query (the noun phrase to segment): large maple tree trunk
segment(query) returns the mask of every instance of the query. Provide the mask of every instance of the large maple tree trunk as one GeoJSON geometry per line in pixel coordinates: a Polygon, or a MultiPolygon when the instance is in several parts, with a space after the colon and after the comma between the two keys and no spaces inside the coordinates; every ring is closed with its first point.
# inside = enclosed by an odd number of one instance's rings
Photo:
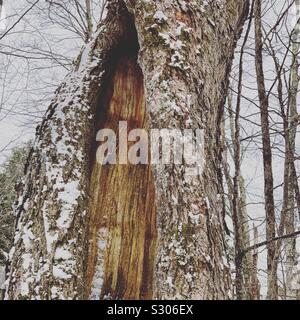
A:
{"type": "Polygon", "coordinates": [[[151,298],[172,299],[227,299],[231,297],[231,280],[226,253],[220,167],[220,126],[234,49],[248,11],[248,2],[243,0],[195,1],[112,1],[108,3],[108,17],[100,24],[97,32],[81,53],[72,72],[58,90],[40,127],[28,163],[16,211],[17,221],[14,245],[10,255],[10,271],[6,299],[147,299],[151,298]],[[119,121],[128,121],[129,128],[152,128],[205,129],[205,167],[200,178],[186,178],[184,166],[140,165],[100,166],[96,161],[96,131],[103,128],[117,129],[119,121]]]}

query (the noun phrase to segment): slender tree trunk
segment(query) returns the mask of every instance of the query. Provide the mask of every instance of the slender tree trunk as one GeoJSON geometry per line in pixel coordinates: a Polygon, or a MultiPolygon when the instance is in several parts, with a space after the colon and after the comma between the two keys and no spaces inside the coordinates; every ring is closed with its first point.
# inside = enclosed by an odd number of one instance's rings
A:
{"type": "MultiPolygon", "coordinates": [[[[251,269],[251,254],[243,255],[243,252],[250,242],[249,237],[248,219],[246,209],[246,199],[244,189],[244,181],[241,174],[241,155],[240,118],[242,93],[243,73],[243,65],[244,53],[250,32],[252,23],[253,9],[254,7],[252,3],[252,8],[250,13],[250,17],[244,40],[241,49],[239,67],[238,92],[234,120],[232,120],[231,129],[232,133],[233,149],[235,172],[233,179],[233,205],[232,203],[233,211],[233,221],[235,233],[235,254],[236,276],[236,285],[237,299],[250,299],[251,297],[250,285],[251,269]]],[[[232,109],[230,114],[233,114],[232,109]]]]}
{"type": "MultiPolygon", "coordinates": [[[[297,128],[297,98],[299,78],[298,77],[298,66],[297,55],[299,50],[299,46],[296,41],[299,33],[299,28],[297,24],[291,37],[292,41],[292,62],[290,72],[289,91],[287,109],[285,103],[284,98],[282,74],[283,70],[277,57],[271,40],[267,39],[276,70],[278,82],[278,98],[281,111],[281,116],[283,120],[283,127],[285,142],[285,159],[284,172],[283,195],[283,203],[281,213],[281,218],[278,233],[279,237],[284,235],[284,231],[287,234],[293,234],[295,231],[295,195],[297,198],[297,190],[298,184],[295,171],[294,159],[295,155],[295,143],[297,128]]],[[[293,269],[297,260],[296,253],[296,239],[292,237],[284,241],[286,258],[285,265],[285,274],[284,289],[281,295],[286,299],[290,299],[292,296],[290,289],[293,276],[293,269]]],[[[276,272],[280,256],[281,240],[276,243],[276,252],[273,263],[274,267],[272,272],[276,272]]],[[[295,6],[298,7],[298,2],[295,6]]]]}
{"type": "MultiPolygon", "coordinates": [[[[266,92],[264,76],[262,51],[263,52],[262,34],[261,15],[261,0],[255,0],[255,40],[256,46],[255,50],[256,52],[255,57],[256,61],[257,83],[260,103],[261,115],[262,136],[263,150],[264,176],[265,188],[264,186],[265,200],[266,222],[266,232],[267,242],[276,236],[276,226],[274,202],[273,187],[272,154],[269,127],[269,104],[268,97],[266,92]]],[[[275,246],[274,242],[270,242],[267,247],[267,260],[268,282],[268,299],[277,299],[277,279],[275,274],[272,278],[272,266],[275,254],[275,246]]]]}
{"type": "MultiPolygon", "coordinates": [[[[285,220],[286,228],[286,233],[289,234],[295,232],[295,179],[294,170],[295,145],[298,123],[297,101],[299,82],[299,69],[298,56],[300,47],[299,42],[300,26],[300,22],[297,22],[292,35],[292,58],[290,82],[289,95],[289,133],[288,138],[289,150],[288,155],[289,177],[289,186],[288,205],[286,221],[285,220]]],[[[295,237],[290,239],[286,240],[285,246],[286,258],[286,294],[288,299],[296,299],[294,288],[292,287],[292,283],[298,258],[296,248],[296,241],[295,237]]],[[[295,5],[297,12],[296,16],[300,18],[300,0],[296,0],[295,5]]]]}
{"type": "MultiPolygon", "coordinates": [[[[252,291],[252,299],[256,300],[260,300],[260,283],[258,279],[258,249],[254,249],[252,255],[253,260],[252,279],[251,277],[252,283],[252,287],[251,285],[252,291]]],[[[258,228],[254,226],[253,225],[254,235],[254,245],[257,245],[258,243],[258,228]]]]}
{"type": "MultiPolygon", "coordinates": [[[[242,298],[249,300],[253,300],[257,299],[257,290],[253,290],[253,288],[257,288],[257,282],[258,284],[257,275],[253,272],[255,268],[255,260],[252,255],[250,251],[247,251],[244,255],[242,252],[243,258],[242,265],[244,280],[244,284],[245,288],[244,293],[244,297],[242,298]]],[[[240,191],[239,208],[241,216],[241,227],[242,249],[243,251],[250,246],[250,239],[249,218],[247,213],[246,200],[246,195],[245,180],[241,175],[239,181],[240,179],[239,185],[240,191]]]]}
{"type": "MultiPolygon", "coordinates": [[[[236,293],[237,299],[249,299],[247,300],[257,299],[257,292],[253,289],[253,285],[257,288],[257,276],[254,275],[254,259],[251,252],[246,250],[250,245],[250,234],[248,217],[246,205],[246,197],[245,182],[241,173],[240,152],[241,152],[239,128],[239,109],[234,114],[232,107],[232,99],[231,94],[229,94],[228,101],[228,106],[230,126],[231,139],[233,142],[233,146],[231,153],[235,161],[235,178],[231,179],[228,167],[227,156],[228,147],[227,149],[225,138],[225,130],[223,130],[223,169],[228,187],[229,193],[232,197],[230,200],[230,207],[233,219],[235,244],[235,257],[236,279],[236,293]],[[238,177],[238,181],[234,183],[232,180],[236,180],[238,177]]],[[[238,101],[237,109],[241,108],[238,101]]],[[[241,95],[241,90],[239,90],[239,95],[241,95]]],[[[248,24],[251,25],[251,20],[248,24]]],[[[242,68],[241,63],[239,68],[242,68]]]]}
{"type": "Polygon", "coordinates": [[[83,50],[72,73],[67,77],[57,93],[42,124],[37,131],[37,138],[28,163],[26,176],[16,212],[17,223],[14,247],[10,256],[11,265],[6,299],[63,299],[98,298],[129,299],[137,298],[184,299],[227,299],[231,297],[230,271],[227,265],[222,202],[220,198],[220,126],[234,49],[247,13],[248,1],[182,1],[178,2],[152,1],[124,1],[110,0],[108,4],[108,15],[92,39],[83,50]],[[178,128],[205,129],[205,167],[202,175],[196,179],[185,178],[185,169],[180,166],[148,166],[101,168],[95,161],[95,151],[97,146],[94,142],[97,130],[105,127],[114,128],[119,120],[127,120],[130,128],[178,128]]]}
{"type": "Polygon", "coordinates": [[[89,41],[92,36],[93,30],[93,14],[92,9],[91,0],[85,0],[86,6],[85,5],[86,14],[87,30],[86,41],[89,41]]]}

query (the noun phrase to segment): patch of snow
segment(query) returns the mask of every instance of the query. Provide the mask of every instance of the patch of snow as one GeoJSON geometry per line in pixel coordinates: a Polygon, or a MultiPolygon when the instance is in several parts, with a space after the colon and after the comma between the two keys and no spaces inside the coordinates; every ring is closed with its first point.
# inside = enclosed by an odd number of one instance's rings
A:
{"type": "Polygon", "coordinates": [[[162,23],[167,21],[168,19],[165,14],[161,11],[157,11],[154,15],[153,17],[157,22],[162,23]]]}
{"type": "Polygon", "coordinates": [[[178,205],[178,200],[173,194],[172,196],[172,200],[175,205],[178,205]]]}
{"type": "Polygon", "coordinates": [[[192,282],[193,280],[193,276],[189,273],[188,272],[185,276],[185,277],[187,281],[188,282],[192,282]]]}
{"type": "Polygon", "coordinates": [[[101,228],[98,232],[97,241],[97,246],[98,248],[97,253],[97,257],[96,268],[93,279],[91,289],[90,299],[93,300],[99,300],[104,281],[104,257],[108,242],[108,230],[105,228],[101,228]]]}
{"type": "Polygon", "coordinates": [[[72,254],[67,250],[59,247],[59,248],[56,249],[55,255],[55,259],[57,260],[61,259],[62,260],[67,260],[72,258],[72,254]]]}
{"type": "Polygon", "coordinates": [[[173,286],[173,281],[172,277],[168,276],[170,277],[167,277],[166,284],[167,285],[171,288],[173,288],[174,284],[173,286]]]}
{"type": "Polygon", "coordinates": [[[32,258],[31,254],[26,253],[26,255],[25,253],[22,257],[23,262],[22,266],[24,270],[28,270],[32,262],[32,258]]]}
{"type": "Polygon", "coordinates": [[[198,225],[200,222],[200,214],[194,214],[190,212],[189,215],[189,217],[191,221],[193,224],[198,225]]]}
{"type": "Polygon", "coordinates": [[[35,237],[30,229],[26,226],[25,226],[23,230],[23,234],[22,239],[26,250],[29,250],[31,248],[32,242],[35,238],[35,237]]]}
{"type": "Polygon", "coordinates": [[[0,267],[0,290],[4,290],[5,288],[5,267],[1,266],[0,267]]]}
{"type": "Polygon", "coordinates": [[[53,276],[59,279],[64,279],[64,280],[72,278],[72,275],[69,274],[64,271],[61,267],[62,266],[53,266],[53,276]]]}
{"type": "Polygon", "coordinates": [[[29,293],[29,287],[28,283],[24,282],[22,282],[20,286],[20,292],[22,296],[27,296],[29,293]]]}
{"type": "Polygon", "coordinates": [[[57,287],[52,287],[51,289],[51,293],[53,297],[58,296],[59,290],[57,287]]]}
{"type": "Polygon", "coordinates": [[[210,209],[211,209],[210,202],[208,198],[206,197],[205,201],[206,199],[207,208],[210,209]]]}

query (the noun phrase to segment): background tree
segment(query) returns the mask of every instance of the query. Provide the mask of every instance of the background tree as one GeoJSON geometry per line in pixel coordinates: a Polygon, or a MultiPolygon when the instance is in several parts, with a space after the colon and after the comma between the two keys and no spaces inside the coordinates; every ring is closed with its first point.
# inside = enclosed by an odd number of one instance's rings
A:
{"type": "Polygon", "coordinates": [[[28,145],[23,147],[14,149],[11,156],[1,168],[0,177],[0,183],[1,187],[0,196],[0,266],[5,266],[7,261],[8,256],[11,246],[13,234],[14,220],[13,211],[12,213],[13,206],[16,200],[16,188],[23,178],[25,165],[25,161],[28,155],[28,145]]]}

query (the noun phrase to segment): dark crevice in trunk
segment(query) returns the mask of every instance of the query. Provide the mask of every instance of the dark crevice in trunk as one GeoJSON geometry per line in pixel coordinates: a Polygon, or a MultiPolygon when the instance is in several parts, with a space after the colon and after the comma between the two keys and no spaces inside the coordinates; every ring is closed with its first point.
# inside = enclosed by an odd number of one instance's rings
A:
{"type": "MultiPolygon", "coordinates": [[[[96,161],[96,151],[100,144],[95,141],[93,145],[91,159],[90,212],[88,261],[86,273],[87,284],[86,297],[92,297],[98,299],[110,298],[115,299],[150,299],[152,295],[152,279],[153,275],[156,234],[155,197],[155,192],[151,166],[147,165],[99,165],[96,161]]],[[[108,62],[109,70],[106,75],[105,86],[101,88],[101,93],[98,98],[95,128],[95,138],[97,130],[106,129],[113,129],[117,136],[117,156],[119,147],[118,143],[119,121],[127,121],[129,130],[142,128],[147,130],[148,124],[145,107],[145,96],[142,72],[137,62],[139,46],[136,32],[133,21],[128,27],[128,36],[112,53],[108,62]]]]}

